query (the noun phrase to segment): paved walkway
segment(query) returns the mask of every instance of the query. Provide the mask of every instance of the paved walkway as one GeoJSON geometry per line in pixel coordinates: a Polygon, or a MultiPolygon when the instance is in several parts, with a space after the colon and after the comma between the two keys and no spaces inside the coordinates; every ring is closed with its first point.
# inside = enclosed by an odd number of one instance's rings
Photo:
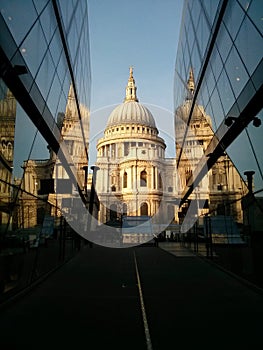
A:
{"type": "Polygon", "coordinates": [[[204,349],[243,348],[255,349],[263,347],[263,295],[243,284],[237,279],[183,249],[176,249],[171,253],[164,249],[166,244],[157,247],[141,247],[122,249],[113,249],[96,246],[83,249],[79,254],[22,298],[2,309],[0,316],[0,348],[5,350],[38,349],[92,349],[150,350],[191,349],[195,347],[204,349]]]}

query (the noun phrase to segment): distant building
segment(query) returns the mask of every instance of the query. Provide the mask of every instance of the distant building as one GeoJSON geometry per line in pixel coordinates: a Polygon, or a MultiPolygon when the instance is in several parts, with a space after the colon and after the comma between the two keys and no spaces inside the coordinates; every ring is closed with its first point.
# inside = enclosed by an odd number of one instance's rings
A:
{"type": "MultiPolygon", "coordinates": [[[[97,143],[97,159],[96,164],[99,168],[97,175],[96,189],[100,200],[100,206],[99,219],[101,223],[111,223],[115,221],[121,221],[122,216],[147,216],[153,218],[158,215],[161,206],[161,217],[158,221],[164,228],[171,224],[187,224],[186,229],[190,229],[198,217],[202,217],[212,210],[215,215],[232,215],[237,223],[242,222],[242,211],[240,198],[246,187],[227,154],[222,155],[213,167],[202,180],[183,206],[179,210],[179,203],[183,195],[184,190],[207,146],[214,136],[211,119],[205,112],[201,105],[195,104],[192,118],[189,124],[189,131],[184,141],[184,149],[181,148],[187,124],[187,116],[192,103],[195,87],[193,71],[190,69],[187,87],[187,91],[184,101],[176,110],[175,128],[176,142],[176,158],[165,158],[165,141],[158,136],[158,132],[153,115],[144,105],[139,102],[132,68],[130,68],[130,74],[126,88],[126,95],[123,103],[117,106],[111,113],[108,119],[103,138],[99,139],[97,143]],[[191,211],[185,222],[186,212],[191,207],[191,211]],[[177,170],[177,161],[180,156],[180,166],[177,170]]],[[[202,218],[198,224],[203,225],[202,218]]]]}
{"type": "MultiPolygon", "coordinates": [[[[99,218],[101,223],[105,223],[111,221],[120,220],[122,215],[135,216],[155,216],[159,209],[161,202],[166,200],[173,195],[177,187],[177,182],[175,168],[175,161],[167,161],[165,158],[165,150],[166,146],[164,140],[157,134],[159,133],[153,116],[149,109],[139,102],[137,95],[135,81],[133,75],[133,70],[131,67],[124,102],[116,107],[110,114],[104,133],[104,137],[97,141],[97,159],[96,164],[99,168],[97,175],[96,189],[100,200],[100,209],[99,218]]],[[[173,207],[169,207],[172,212],[168,213],[167,217],[162,218],[164,223],[174,220],[175,215],[175,211],[173,207]]]]}

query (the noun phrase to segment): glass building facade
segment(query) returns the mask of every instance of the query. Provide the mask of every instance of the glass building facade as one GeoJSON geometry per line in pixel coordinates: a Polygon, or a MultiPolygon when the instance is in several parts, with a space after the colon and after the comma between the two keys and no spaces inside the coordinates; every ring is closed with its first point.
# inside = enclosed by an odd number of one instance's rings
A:
{"type": "Polygon", "coordinates": [[[262,284],[262,273],[263,261],[262,257],[263,239],[262,221],[263,161],[262,121],[263,41],[262,2],[258,0],[219,0],[215,1],[185,0],[175,67],[174,92],[176,149],[177,153],[177,168],[179,173],[185,174],[188,160],[191,165],[190,174],[183,183],[181,195],[181,208],[187,211],[190,202],[200,185],[207,177],[211,194],[206,213],[203,215],[204,225],[209,222],[208,239],[212,248],[210,253],[216,252],[217,258],[225,265],[244,276],[262,284]],[[213,224],[221,216],[222,220],[222,229],[225,233],[225,238],[230,227],[225,223],[232,215],[244,244],[231,244],[232,254],[228,248],[231,242],[227,239],[219,244],[213,224]],[[207,137],[200,140],[196,122],[197,109],[206,120],[207,137]],[[193,159],[186,153],[192,135],[202,148],[202,152],[196,152],[193,159]],[[234,205],[238,208],[240,216],[238,221],[230,208],[234,205]],[[220,171],[219,162],[224,163],[220,171]],[[224,187],[228,187],[227,193],[224,187]]]}
{"type": "Polygon", "coordinates": [[[85,200],[88,159],[90,98],[91,81],[87,0],[59,1],[44,0],[8,1],[0,0],[1,59],[0,102],[0,235],[0,292],[1,298],[15,290],[23,288],[74,254],[81,244],[80,238],[65,221],[61,209],[63,196],[63,207],[71,207],[73,199],[78,198],[85,200]]]}

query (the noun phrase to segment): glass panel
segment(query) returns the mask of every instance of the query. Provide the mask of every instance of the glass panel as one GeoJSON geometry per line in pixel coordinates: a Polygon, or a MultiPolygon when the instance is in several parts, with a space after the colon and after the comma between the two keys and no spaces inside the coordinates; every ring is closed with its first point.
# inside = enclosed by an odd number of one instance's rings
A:
{"type": "Polygon", "coordinates": [[[75,61],[77,49],[79,41],[79,39],[76,35],[76,27],[74,22],[74,25],[72,25],[69,33],[67,37],[68,47],[70,52],[71,62],[74,63],[75,61]]]}
{"type": "Polygon", "coordinates": [[[215,87],[215,81],[214,76],[211,70],[209,68],[206,72],[206,73],[204,78],[206,82],[209,95],[209,97],[210,97],[215,87]]]}
{"type": "Polygon", "coordinates": [[[222,59],[222,60],[224,63],[226,59],[233,44],[233,43],[224,25],[222,24],[220,27],[218,35],[216,42],[218,48],[220,48],[220,52],[222,59]]]}
{"type": "Polygon", "coordinates": [[[37,17],[37,14],[32,1],[24,1],[8,0],[10,1],[1,2],[1,13],[5,20],[18,46],[20,44],[24,37],[27,33],[37,17]]]}
{"type": "Polygon", "coordinates": [[[230,1],[228,3],[223,21],[225,24],[233,40],[234,42],[234,40],[244,17],[244,12],[238,4],[237,1],[230,1]]]}
{"type": "Polygon", "coordinates": [[[191,48],[195,40],[193,25],[192,20],[189,20],[188,30],[187,28],[186,33],[187,40],[186,41],[191,48]]]}
{"type": "Polygon", "coordinates": [[[240,31],[237,36],[235,44],[243,60],[250,75],[252,74],[263,56],[263,51],[262,38],[251,22],[247,17],[242,24],[240,31]]]}
{"type": "Polygon", "coordinates": [[[250,123],[247,129],[242,132],[234,142],[233,144],[228,147],[227,151],[245,181],[247,179],[244,173],[246,171],[255,171],[254,178],[254,192],[263,188],[263,181],[260,172],[262,172],[263,157],[262,146],[262,131],[260,127],[258,128],[254,127],[252,122],[250,123]],[[254,148],[258,163],[257,162],[253,152],[254,148]],[[251,140],[252,146],[251,145],[248,136],[249,135],[251,140]],[[258,164],[262,167],[259,169],[258,164]]]}
{"type": "Polygon", "coordinates": [[[67,65],[65,57],[64,52],[61,52],[61,53],[58,64],[56,67],[57,74],[59,79],[61,83],[62,85],[64,81],[67,73],[67,65]]]}
{"type": "Polygon", "coordinates": [[[210,97],[209,94],[206,81],[204,78],[204,80],[200,90],[200,101],[201,101],[203,106],[206,107],[206,106],[208,102],[210,97]]]}
{"type": "Polygon", "coordinates": [[[44,60],[41,65],[40,69],[37,74],[36,78],[36,82],[37,84],[40,88],[41,93],[44,99],[46,100],[53,80],[55,69],[50,53],[47,50],[44,60]]]}
{"type": "Polygon", "coordinates": [[[42,26],[46,40],[49,43],[57,27],[57,23],[55,19],[54,14],[52,3],[53,2],[50,2],[41,15],[40,20],[40,22],[42,26]]]}
{"type": "MultiPolygon", "coordinates": [[[[14,171],[13,173],[15,177],[21,177],[23,172],[22,168],[23,162],[32,156],[33,145],[35,141],[35,138],[39,140],[40,136],[37,136],[37,130],[36,128],[20,106],[20,105],[17,106],[16,117],[15,133],[14,154],[14,171]]],[[[47,158],[46,157],[48,153],[46,146],[44,148],[40,147],[37,147],[38,153],[37,159],[43,158],[47,158]]],[[[34,154],[36,157],[36,150],[34,154]]]]}
{"type": "Polygon", "coordinates": [[[13,56],[17,49],[17,47],[14,40],[11,39],[11,33],[10,35],[9,29],[5,22],[2,18],[2,16],[0,16],[0,24],[1,42],[1,46],[4,51],[6,55],[10,60],[12,56],[13,56]]]}
{"type": "Polygon", "coordinates": [[[192,19],[194,23],[192,24],[194,24],[195,32],[196,32],[197,25],[199,20],[200,12],[201,11],[200,2],[198,1],[193,1],[193,5],[191,11],[192,19]]]}
{"type": "Polygon", "coordinates": [[[252,81],[249,81],[246,86],[241,93],[237,100],[238,108],[239,106],[240,111],[242,111],[250,100],[252,99],[256,92],[256,91],[252,83],[252,81]]]}
{"type": "Polygon", "coordinates": [[[216,82],[222,70],[223,65],[222,60],[220,55],[220,51],[218,50],[217,46],[215,46],[212,53],[210,61],[210,66],[214,74],[216,82]]]}
{"type": "Polygon", "coordinates": [[[58,63],[60,59],[61,53],[63,50],[59,34],[58,29],[57,27],[55,35],[53,36],[52,40],[49,44],[49,50],[51,54],[52,58],[54,62],[55,67],[57,67],[58,63]]]}
{"type": "Polygon", "coordinates": [[[24,42],[21,48],[21,51],[26,62],[28,67],[30,67],[30,71],[33,77],[35,77],[36,73],[47,49],[46,41],[45,41],[43,33],[39,22],[37,22],[34,26],[33,28],[24,42]]]}
{"type": "Polygon", "coordinates": [[[253,0],[238,0],[240,4],[243,8],[246,12],[248,10],[250,5],[253,0]]]}
{"type": "Polygon", "coordinates": [[[262,5],[261,1],[255,0],[253,0],[248,10],[248,14],[252,20],[255,25],[258,29],[263,36],[263,30],[262,11],[262,5]]]}
{"type": "Polygon", "coordinates": [[[50,111],[54,119],[56,119],[56,114],[58,106],[60,93],[62,89],[62,87],[57,75],[56,74],[52,83],[50,91],[47,98],[47,104],[50,111]]]}
{"type": "Polygon", "coordinates": [[[69,73],[67,70],[66,74],[63,84],[63,91],[65,96],[67,97],[68,95],[69,90],[71,82],[70,75],[69,77],[69,73]]]}
{"type": "Polygon", "coordinates": [[[213,91],[212,97],[211,95],[210,103],[212,104],[213,108],[214,116],[215,120],[215,124],[216,130],[221,123],[224,118],[225,115],[220,98],[217,88],[213,91]]]}
{"type": "Polygon", "coordinates": [[[233,47],[227,60],[226,63],[225,67],[231,84],[235,95],[237,97],[247,82],[249,77],[239,56],[236,49],[233,47]]]}
{"type": "Polygon", "coordinates": [[[235,100],[235,98],[232,90],[226,73],[225,70],[223,70],[218,80],[217,87],[218,85],[218,90],[220,94],[222,100],[224,104],[224,108],[225,114],[228,113],[229,110],[233,104],[235,100]]]}
{"type": "Polygon", "coordinates": [[[209,101],[208,105],[206,106],[206,110],[205,108],[207,114],[211,117],[212,123],[212,128],[214,131],[215,132],[217,130],[218,126],[216,120],[215,114],[214,111],[213,104],[209,101]]]}
{"type": "Polygon", "coordinates": [[[260,63],[255,71],[252,76],[252,80],[254,85],[257,90],[261,88],[262,84],[263,68],[263,57],[260,63]]]}
{"type": "Polygon", "coordinates": [[[65,2],[62,0],[59,1],[60,7],[60,8],[64,25],[66,32],[68,32],[69,28],[70,22],[74,13],[74,8],[73,1],[70,0],[65,2]]]}
{"type": "Polygon", "coordinates": [[[84,21],[87,19],[83,17],[84,15],[84,13],[82,11],[81,6],[77,6],[77,8],[74,14],[75,28],[76,26],[78,38],[81,34],[81,30],[83,29],[83,21],[84,21]]]}
{"type": "Polygon", "coordinates": [[[33,2],[38,13],[39,15],[43,9],[47,4],[50,1],[46,0],[33,0],[33,2]]]}
{"type": "Polygon", "coordinates": [[[197,31],[197,36],[199,45],[201,52],[201,57],[203,57],[208,44],[209,36],[210,38],[210,30],[208,27],[206,19],[205,19],[204,15],[201,15],[200,18],[197,31]]]}
{"type": "MultiPolygon", "coordinates": [[[[200,70],[201,66],[201,62],[200,55],[198,51],[197,44],[195,40],[194,44],[193,49],[191,56],[191,64],[195,74],[198,74],[200,70]]],[[[196,77],[197,79],[197,76],[196,77]]]]}
{"type": "Polygon", "coordinates": [[[202,1],[202,4],[205,8],[208,14],[208,18],[210,22],[211,28],[214,21],[215,16],[217,12],[217,9],[219,4],[219,0],[205,0],[207,1],[202,1]]]}

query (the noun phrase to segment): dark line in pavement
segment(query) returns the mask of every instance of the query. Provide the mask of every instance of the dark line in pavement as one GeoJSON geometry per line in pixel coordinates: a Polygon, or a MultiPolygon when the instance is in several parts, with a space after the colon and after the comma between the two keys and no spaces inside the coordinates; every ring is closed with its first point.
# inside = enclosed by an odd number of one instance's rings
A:
{"type": "Polygon", "coordinates": [[[153,349],[152,346],[149,328],[147,320],[146,311],[144,304],[143,295],[141,285],[139,272],[137,262],[135,251],[133,251],[135,264],[136,273],[137,281],[139,292],[141,308],[143,321],[145,334],[146,340],[147,350],[151,350],[153,349]]]}

